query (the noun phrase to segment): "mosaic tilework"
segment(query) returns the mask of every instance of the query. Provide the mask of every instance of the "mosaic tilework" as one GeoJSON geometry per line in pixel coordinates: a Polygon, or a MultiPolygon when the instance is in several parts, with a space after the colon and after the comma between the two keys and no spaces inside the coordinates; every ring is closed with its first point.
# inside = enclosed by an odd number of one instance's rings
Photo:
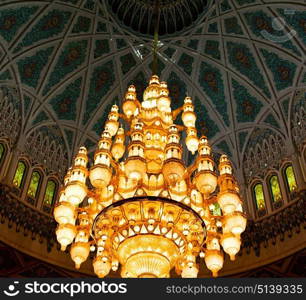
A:
{"type": "Polygon", "coordinates": [[[48,39],[62,36],[67,24],[70,21],[71,13],[72,12],[55,9],[50,11],[41,17],[36,23],[33,27],[25,36],[22,40],[17,46],[14,50],[14,54],[25,47],[32,46],[36,43],[48,39]]]}
{"type": "Polygon", "coordinates": [[[197,109],[196,110],[197,116],[196,125],[199,135],[205,135],[209,138],[207,139],[212,139],[220,130],[216,123],[213,120],[210,116],[203,102],[197,96],[194,101],[194,104],[197,109]]]}
{"type": "Polygon", "coordinates": [[[62,51],[52,71],[47,84],[45,87],[43,94],[45,95],[50,89],[62,80],[69,74],[77,69],[81,65],[84,63],[86,57],[88,41],[86,40],[79,41],[75,41],[68,43],[62,51]]]}
{"type": "Polygon", "coordinates": [[[125,55],[120,57],[121,67],[122,73],[125,74],[129,72],[136,64],[136,60],[135,59],[131,53],[125,55]]]}
{"type": "Polygon", "coordinates": [[[54,47],[49,47],[49,48],[42,50],[37,51],[35,54],[30,57],[27,57],[20,60],[17,62],[20,77],[22,83],[27,85],[33,88],[37,88],[38,82],[42,79],[41,76],[42,72],[46,66],[51,55],[53,51],[54,47]]]}
{"type": "Polygon", "coordinates": [[[295,64],[287,60],[285,60],[281,58],[276,54],[272,52],[268,51],[264,49],[261,49],[261,52],[265,60],[266,64],[269,68],[273,75],[273,82],[277,90],[281,90],[291,86],[293,83],[293,81],[297,67],[295,64]]]}
{"type": "Polygon", "coordinates": [[[242,29],[237,18],[235,17],[229,17],[231,18],[227,18],[224,20],[224,24],[225,32],[228,34],[235,34],[242,35],[243,33],[242,29]]]}
{"type": "Polygon", "coordinates": [[[204,52],[206,54],[216,59],[220,60],[221,58],[221,56],[219,48],[219,41],[213,40],[207,40],[205,45],[204,52]]]}
{"type": "Polygon", "coordinates": [[[186,94],[187,90],[185,82],[182,81],[176,73],[172,72],[171,71],[169,78],[166,80],[167,82],[170,93],[169,95],[170,95],[172,101],[171,105],[172,109],[175,109],[179,107],[184,104],[184,99],[187,95],[186,94]]]}
{"type": "Polygon", "coordinates": [[[275,30],[272,23],[274,19],[261,10],[253,12],[248,12],[244,13],[245,18],[249,27],[251,31],[255,36],[268,42],[273,42],[276,46],[280,46],[291,51],[295,55],[301,55],[300,51],[297,48],[286,35],[288,33],[281,30],[275,30]]]}
{"type": "Polygon", "coordinates": [[[76,23],[75,24],[72,30],[72,33],[86,33],[90,31],[91,23],[91,19],[84,16],[79,16],[76,23]]]}
{"type": "Polygon", "coordinates": [[[194,62],[194,58],[191,56],[185,53],[183,53],[180,58],[178,62],[178,65],[189,75],[191,75],[193,62],[194,62]]]}
{"type": "Polygon", "coordinates": [[[23,26],[25,26],[31,19],[33,15],[37,12],[38,8],[38,6],[33,6],[28,5],[26,6],[20,6],[19,8],[13,9],[5,9],[0,11],[0,36],[7,42],[11,42],[13,39],[23,26]]]}
{"type": "Polygon", "coordinates": [[[274,114],[270,114],[265,118],[264,123],[265,123],[275,127],[279,128],[279,124],[278,123],[273,115],[274,114]]]}
{"type": "Polygon", "coordinates": [[[82,82],[82,78],[79,78],[73,82],[65,87],[64,91],[60,94],[58,94],[49,101],[50,105],[52,105],[53,109],[56,113],[59,119],[74,120],[76,119],[76,105],[81,92],[82,82]]]}
{"type": "Polygon", "coordinates": [[[95,68],[91,74],[90,81],[89,93],[86,98],[91,100],[86,102],[86,107],[85,112],[83,118],[83,124],[87,123],[90,118],[92,114],[99,105],[101,103],[104,101],[104,97],[110,90],[114,83],[115,79],[114,70],[114,66],[113,61],[108,61],[102,65],[95,68]]]}
{"type": "Polygon", "coordinates": [[[47,114],[45,113],[47,112],[42,111],[38,113],[38,114],[33,121],[32,124],[35,125],[39,123],[43,123],[41,122],[48,120],[49,118],[47,114]]]}
{"type": "Polygon", "coordinates": [[[249,48],[244,44],[231,42],[227,42],[228,56],[230,62],[234,67],[238,71],[247,77],[258,87],[263,90],[267,97],[272,97],[265,83],[262,73],[257,65],[254,57],[249,48]]]}
{"type": "Polygon", "coordinates": [[[222,76],[220,70],[210,65],[205,62],[202,62],[200,68],[198,80],[200,85],[205,93],[213,103],[215,107],[222,117],[225,124],[229,127],[229,120],[226,101],[224,91],[224,84],[222,76]]]}
{"type": "Polygon", "coordinates": [[[251,95],[245,87],[237,82],[236,80],[232,79],[233,93],[234,98],[236,103],[236,118],[238,122],[250,122],[255,121],[255,120],[263,105],[258,99],[251,95]]]}
{"type": "Polygon", "coordinates": [[[110,52],[110,48],[109,41],[107,39],[103,39],[101,40],[96,40],[95,43],[94,58],[98,58],[110,52]]]}

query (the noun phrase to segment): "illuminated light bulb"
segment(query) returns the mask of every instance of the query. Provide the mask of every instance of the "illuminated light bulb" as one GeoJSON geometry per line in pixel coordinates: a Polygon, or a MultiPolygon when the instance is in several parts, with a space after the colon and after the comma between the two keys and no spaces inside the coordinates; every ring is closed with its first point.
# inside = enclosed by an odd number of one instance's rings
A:
{"type": "Polygon", "coordinates": [[[188,265],[184,266],[184,268],[182,270],[181,277],[184,278],[196,278],[198,274],[198,270],[199,271],[197,267],[192,263],[192,265],[188,265]]]}
{"type": "Polygon", "coordinates": [[[195,179],[195,183],[197,188],[202,194],[207,195],[208,195],[214,192],[217,186],[217,182],[218,178],[216,174],[213,172],[208,170],[206,171],[201,171],[196,174],[195,179]]]}
{"type": "Polygon", "coordinates": [[[195,127],[196,118],[196,114],[194,112],[194,107],[192,103],[192,101],[190,97],[186,97],[184,100],[183,111],[182,116],[182,120],[185,126],[189,128],[190,127],[195,127]]]}
{"type": "Polygon", "coordinates": [[[234,192],[230,192],[224,191],[226,192],[220,192],[217,197],[217,200],[222,210],[225,214],[229,214],[234,212],[238,207],[241,203],[241,202],[240,198],[238,194],[234,192]]]}
{"type": "Polygon", "coordinates": [[[164,95],[160,96],[157,100],[157,107],[159,111],[163,112],[167,112],[169,110],[171,103],[171,101],[169,97],[167,96],[162,96],[164,95]]]}
{"type": "Polygon", "coordinates": [[[198,150],[199,142],[199,141],[197,137],[197,133],[195,128],[188,128],[187,130],[186,145],[189,151],[193,153],[191,154],[196,154],[194,153],[198,150]]]}
{"type": "Polygon", "coordinates": [[[223,256],[221,252],[222,251],[214,250],[206,250],[205,257],[205,262],[208,269],[213,273],[213,277],[217,277],[218,275],[218,271],[222,269],[224,260],[223,256]]]}
{"type": "Polygon", "coordinates": [[[75,268],[78,269],[79,269],[81,264],[85,261],[87,260],[90,250],[90,248],[89,243],[85,242],[75,242],[71,247],[70,254],[72,259],[75,263],[75,268]]]}
{"type": "Polygon", "coordinates": [[[54,211],[54,217],[57,223],[58,222],[60,224],[65,224],[70,223],[68,224],[73,224],[75,223],[76,215],[76,207],[73,205],[71,203],[62,201],[55,206],[54,211]]]}
{"type": "Polygon", "coordinates": [[[105,130],[106,130],[112,135],[110,136],[115,136],[118,130],[119,126],[119,122],[118,122],[114,120],[107,120],[105,126],[105,130]]]}
{"type": "Polygon", "coordinates": [[[107,259],[108,260],[102,259],[106,257],[103,257],[99,256],[95,258],[93,264],[95,274],[100,278],[104,278],[107,274],[108,275],[112,267],[110,261],[107,259]]]}
{"type": "Polygon", "coordinates": [[[135,86],[131,85],[132,86],[129,86],[128,90],[125,96],[125,101],[124,101],[122,106],[124,114],[129,118],[133,115],[134,115],[137,109],[136,98],[136,91],[135,86]]]}
{"type": "Polygon", "coordinates": [[[110,167],[100,164],[99,164],[92,166],[89,173],[89,177],[91,182],[93,186],[100,189],[105,187],[110,183],[112,174],[110,167]]]}
{"type": "Polygon", "coordinates": [[[72,243],[76,235],[76,229],[74,225],[67,223],[66,224],[62,224],[57,227],[56,232],[57,240],[61,245],[61,250],[64,251],[65,251],[67,246],[72,243]]]}
{"type": "Polygon", "coordinates": [[[125,152],[125,147],[123,143],[114,143],[111,150],[112,155],[117,162],[120,158],[122,158],[125,152]]]}
{"type": "Polygon", "coordinates": [[[247,220],[245,216],[240,212],[235,212],[224,216],[223,220],[224,230],[228,232],[232,232],[234,234],[238,235],[245,231],[247,220]]]}
{"type": "Polygon", "coordinates": [[[65,195],[67,199],[67,201],[74,205],[78,205],[83,201],[87,194],[87,189],[85,185],[85,184],[78,182],[70,182],[67,186],[65,190],[65,195]]]}
{"type": "Polygon", "coordinates": [[[221,240],[221,244],[226,254],[227,253],[230,257],[231,261],[235,260],[235,255],[239,252],[241,244],[241,242],[240,237],[231,233],[225,233],[224,235],[223,233],[221,240]]]}

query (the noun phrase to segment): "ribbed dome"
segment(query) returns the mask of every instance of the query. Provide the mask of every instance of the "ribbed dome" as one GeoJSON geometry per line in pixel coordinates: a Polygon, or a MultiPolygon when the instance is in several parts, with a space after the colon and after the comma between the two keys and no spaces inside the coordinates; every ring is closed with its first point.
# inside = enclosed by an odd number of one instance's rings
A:
{"type": "MultiPolygon", "coordinates": [[[[296,105],[304,105],[305,101],[295,102],[296,95],[305,85],[305,10],[304,4],[297,0],[288,4],[271,0],[265,3],[255,0],[218,0],[213,2],[199,1],[172,1],[174,6],[182,7],[177,12],[178,17],[187,2],[186,14],[192,10],[192,26],[186,21],[183,31],[170,37],[161,35],[158,52],[159,62],[158,72],[162,81],[167,81],[174,109],[183,104],[186,95],[191,96],[197,109],[198,118],[196,123],[199,132],[207,135],[215,151],[228,153],[237,168],[243,166],[243,157],[250,138],[265,136],[269,133],[277,136],[285,142],[293,144],[289,130],[291,117],[296,105]],[[193,11],[191,2],[196,4],[193,11]]],[[[126,13],[124,19],[118,15],[123,8],[118,3],[116,20],[109,1],[78,0],[54,1],[6,1],[0,3],[0,85],[14,91],[15,95],[12,99],[22,121],[20,130],[25,144],[36,132],[42,132],[62,144],[70,160],[78,145],[85,144],[92,154],[107,114],[112,104],[116,103],[120,106],[128,85],[134,83],[139,99],[151,74],[152,56],[151,52],[152,40],[148,35],[140,35],[126,27],[130,26],[134,30],[133,24],[122,26],[117,19],[133,21],[129,4],[151,7],[152,1],[119,1],[125,3],[126,13]]],[[[163,10],[169,9],[169,1],[161,1],[163,10]]],[[[170,26],[176,33],[180,28],[170,26]]]]}

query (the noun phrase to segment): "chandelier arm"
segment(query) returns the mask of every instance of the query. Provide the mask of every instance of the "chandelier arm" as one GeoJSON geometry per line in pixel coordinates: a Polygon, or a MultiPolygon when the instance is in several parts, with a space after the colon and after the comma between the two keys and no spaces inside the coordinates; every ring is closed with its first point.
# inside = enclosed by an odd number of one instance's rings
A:
{"type": "Polygon", "coordinates": [[[176,109],[172,112],[172,116],[173,120],[176,120],[177,116],[183,111],[183,107],[183,106],[176,109]]]}

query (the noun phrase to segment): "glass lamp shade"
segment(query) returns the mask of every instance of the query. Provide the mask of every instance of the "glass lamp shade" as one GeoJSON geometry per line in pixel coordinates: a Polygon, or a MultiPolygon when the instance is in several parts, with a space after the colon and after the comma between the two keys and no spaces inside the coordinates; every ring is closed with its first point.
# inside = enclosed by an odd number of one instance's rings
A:
{"type": "Polygon", "coordinates": [[[100,164],[96,164],[98,165],[94,165],[90,170],[89,177],[91,182],[94,187],[101,189],[109,184],[111,180],[112,172],[111,174],[111,169],[107,166],[100,164]]]}
{"type": "Polygon", "coordinates": [[[220,206],[222,210],[225,214],[229,214],[235,211],[240,206],[238,205],[242,203],[238,194],[234,192],[226,191],[227,192],[223,192],[219,193],[217,199],[220,206]]]}
{"type": "Polygon", "coordinates": [[[76,214],[76,207],[70,203],[65,201],[61,201],[63,202],[58,203],[54,209],[54,217],[56,221],[57,222],[61,225],[62,224],[67,224],[67,223],[71,224],[75,224],[76,214]]]}
{"type": "Polygon", "coordinates": [[[218,272],[221,268],[222,270],[224,259],[222,253],[218,250],[207,250],[205,254],[205,262],[208,269],[213,273],[213,277],[217,277],[218,276],[218,272]]]}
{"type": "Polygon", "coordinates": [[[198,150],[199,141],[197,137],[193,135],[189,135],[188,137],[187,135],[186,141],[186,145],[189,151],[193,154],[198,150]]]}
{"type": "Polygon", "coordinates": [[[114,120],[108,120],[105,125],[105,130],[107,131],[112,135],[110,136],[115,136],[119,128],[119,122],[118,122],[114,120]]]}
{"type": "Polygon", "coordinates": [[[114,143],[112,147],[111,152],[116,161],[117,161],[121,158],[123,157],[125,151],[125,147],[123,143],[114,143]]]}
{"type": "Polygon", "coordinates": [[[79,205],[87,195],[87,190],[86,185],[80,182],[71,182],[66,186],[65,193],[67,201],[74,205],[79,205]]]}
{"type": "Polygon", "coordinates": [[[95,258],[93,264],[95,274],[100,278],[104,278],[107,274],[108,275],[112,267],[110,262],[107,258],[98,256],[98,257],[95,258]]]}
{"type": "Polygon", "coordinates": [[[221,239],[221,244],[225,253],[227,253],[232,261],[235,260],[235,255],[239,252],[241,244],[241,242],[240,237],[231,233],[224,233],[221,239]]]}
{"type": "Polygon", "coordinates": [[[132,157],[134,158],[129,158],[126,160],[125,167],[125,172],[128,178],[138,181],[145,176],[146,172],[146,161],[140,157],[138,158],[136,158],[132,157]]]}
{"type": "Polygon", "coordinates": [[[197,278],[198,271],[199,271],[197,267],[194,265],[190,266],[186,265],[183,269],[181,275],[182,278],[197,278]]]}
{"type": "Polygon", "coordinates": [[[90,250],[90,248],[89,243],[83,242],[75,242],[71,247],[70,254],[72,259],[75,263],[75,268],[78,269],[79,269],[81,264],[85,261],[87,260],[90,250]]]}
{"type": "Polygon", "coordinates": [[[218,181],[217,175],[210,171],[201,171],[197,173],[195,179],[195,183],[197,188],[202,194],[207,195],[208,195],[214,192],[217,186],[217,179],[218,181]]]}
{"type": "Polygon", "coordinates": [[[75,237],[76,233],[76,229],[74,225],[68,223],[59,225],[56,231],[57,240],[61,245],[61,250],[64,251],[65,251],[67,246],[72,243],[75,237]]]}
{"type": "Polygon", "coordinates": [[[122,108],[124,113],[128,118],[132,116],[135,112],[137,108],[136,102],[132,100],[127,100],[123,102],[123,104],[122,108]]]}
{"type": "Polygon", "coordinates": [[[157,100],[157,107],[159,111],[164,112],[168,111],[170,107],[171,101],[169,97],[167,96],[160,96],[157,100]]]}
{"type": "Polygon", "coordinates": [[[166,160],[163,166],[162,172],[165,179],[171,186],[175,186],[178,181],[182,180],[186,170],[181,160],[173,158],[169,158],[171,159],[166,160]]]}
{"type": "Polygon", "coordinates": [[[228,232],[232,232],[234,234],[240,234],[245,231],[246,227],[247,221],[246,217],[240,212],[235,212],[228,215],[224,216],[224,230],[228,232]]]}
{"type": "Polygon", "coordinates": [[[182,114],[182,118],[183,122],[186,127],[195,127],[196,117],[195,113],[192,111],[184,111],[182,114]]]}

